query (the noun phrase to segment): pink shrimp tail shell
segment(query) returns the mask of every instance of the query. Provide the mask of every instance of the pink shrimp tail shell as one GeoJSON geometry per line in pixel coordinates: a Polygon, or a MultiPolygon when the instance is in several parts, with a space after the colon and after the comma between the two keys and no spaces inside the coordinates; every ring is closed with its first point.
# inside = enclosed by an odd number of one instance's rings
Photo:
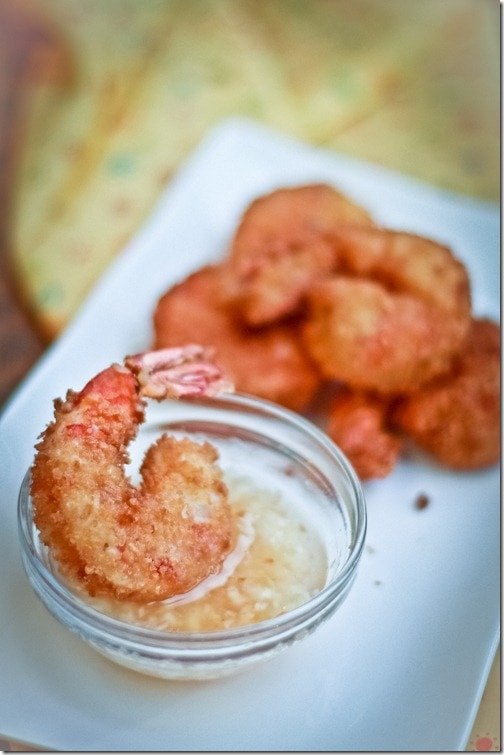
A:
{"type": "Polygon", "coordinates": [[[136,376],[143,396],[156,399],[211,396],[233,391],[233,383],[212,360],[213,355],[212,350],[195,344],[190,344],[183,347],[174,347],[139,353],[125,358],[124,364],[136,376]]]}

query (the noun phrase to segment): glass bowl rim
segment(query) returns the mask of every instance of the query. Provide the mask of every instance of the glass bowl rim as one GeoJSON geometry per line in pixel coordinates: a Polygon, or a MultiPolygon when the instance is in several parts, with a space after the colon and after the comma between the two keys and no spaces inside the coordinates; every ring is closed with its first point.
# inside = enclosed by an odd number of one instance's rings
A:
{"type": "MultiPolygon", "coordinates": [[[[265,641],[297,627],[303,621],[315,620],[322,609],[332,604],[351,582],[363,551],[367,525],[367,515],[365,499],[361,484],[353,467],[341,449],[315,424],[294,412],[275,403],[246,394],[233,393],[195,401],[177,401],[177,403],[202,404],[218,409],[230,404],[234,410],[247,409],[250,414],[265,410],[270,417],[292,425],[334,457],[345,474],[354,501],[355,531],[346,560],[333,578],[318,592],[306,602],[275,617],[252,624],[226,629],[203,632],[169,632],[141,626],[107,615],[88,605],[60,581],[46,565],[40,556],[37,546],[44,548],[32,519],[32,509],[29,491],[31,467],[25,473],[20,489],[17,508],[18,528],[23,554],[44,584],[51,596],[89,632],[98,633],[118,640],[143,644],[147,647],[190,655],[193,651],[219,649],[226,645],[265,641]]],[[[40,597],[40,589],[31,584],[40,597]]]]}

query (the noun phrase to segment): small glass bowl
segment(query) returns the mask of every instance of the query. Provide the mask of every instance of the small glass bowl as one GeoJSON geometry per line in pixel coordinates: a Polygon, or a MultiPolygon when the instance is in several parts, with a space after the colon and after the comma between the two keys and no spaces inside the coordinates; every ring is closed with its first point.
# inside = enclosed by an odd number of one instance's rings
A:
{"type": "Polygon", "coordinates": [[[274,618],[236,628],[204,632],[184,633],[156,630],[128,623],[100,612],[71,590],[59,576],[33,522],[29,471],[21,487],[18,505],[18,521],[23,563],[33,589],[54,617],[98,651],[117,663],[144,673],[167,679],[203,679],[226,675],[268,658],[305,637],[333,614],[345,598],[353,582],[364,545],[366,525],[366,509],[361,485],[346,457],[324,433],[300,416],[269,402],[234,394],[210,400],[151,403],[147,411],[147,418],[131,448],[132,467],[137,465],[146,448],[163,432],[211,442],[219,451],[219,463],[225,474],[244,475],[257,481],[261,488],[272,486],[301,501],[308,521],[313,521],[324,541],[327,554],[327,579],[322,589],[305,603],[274,618]]]}

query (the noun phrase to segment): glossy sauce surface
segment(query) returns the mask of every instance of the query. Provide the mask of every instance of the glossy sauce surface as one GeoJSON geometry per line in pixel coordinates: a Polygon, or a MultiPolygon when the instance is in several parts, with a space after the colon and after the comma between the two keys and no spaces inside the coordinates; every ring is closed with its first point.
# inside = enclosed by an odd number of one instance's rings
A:
{"type": "Polygon", "coordinates": [[[286,499],[285,493],[257,487],[249,478],[239,478],[228,481],[232,506],[238,521],[239,535],[235,549],[227,558],[220,573],[211,576],[187,594],[166,601],[143,604],[107,599],[85,598],[97,609],[122,620],[160,630],[183,632],[202,632],[248,625],[277,616],[307,601],[325,585],[327,571],[327,554],[323,539],[295,505],[286,499]]]}

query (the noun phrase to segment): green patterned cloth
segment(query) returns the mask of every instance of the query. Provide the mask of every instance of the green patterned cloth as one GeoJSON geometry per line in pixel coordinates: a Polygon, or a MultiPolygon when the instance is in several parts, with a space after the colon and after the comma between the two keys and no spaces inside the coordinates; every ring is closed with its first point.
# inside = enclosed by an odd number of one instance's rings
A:
{"type": "Polygon", "coordinates": [[[103,270],[139,228],[180,163],[212,126],[229,116],[245,115],[312,143],[401,170],[442,187],[487,199],[499,197],[499,3],[493,0],[422,0],[421,4],[399,0],[106,0],[40,0],[51,24],[57,26],[69,49],[70,81],[67,87],[38,86],[31,99],[17,183],[13,231],[14,265],[28,303],[45,335],[54,336],[65,326],[103,270]]]}

